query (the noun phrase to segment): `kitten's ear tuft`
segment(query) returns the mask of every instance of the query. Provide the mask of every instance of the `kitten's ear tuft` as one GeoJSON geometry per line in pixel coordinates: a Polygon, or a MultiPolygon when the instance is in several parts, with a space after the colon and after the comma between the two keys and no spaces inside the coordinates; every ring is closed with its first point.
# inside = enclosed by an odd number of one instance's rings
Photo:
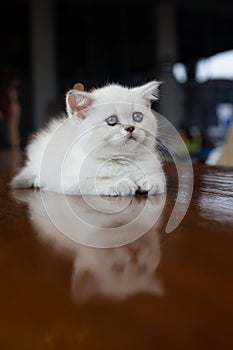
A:
{"type": "Polygon", "coordinates": [[[143,85],[136,88],[134,89],[139,93],[140,93],[145,100],[150,101],[154,101],[158,100],[159,94],[159,86],[163,83],[155,80],[143,85]]]}
{"type": "Polygon", "coordinates": [[[89,107],[90,107],[94,100],[90,93],[78,90],[71,90],[67,93],[66,98],[66,105],[67,113],[70,117],[75,116],[79,118],[84,119],[86,116],[87,111],[89,107]]]}

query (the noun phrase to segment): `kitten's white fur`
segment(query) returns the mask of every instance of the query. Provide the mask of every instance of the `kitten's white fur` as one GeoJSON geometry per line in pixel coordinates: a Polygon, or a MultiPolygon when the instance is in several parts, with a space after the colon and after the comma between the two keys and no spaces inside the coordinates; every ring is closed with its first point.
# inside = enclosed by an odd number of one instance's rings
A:
{"type": "Polygon", "coordinates": [[[44,190],[74,194],[103,195],[134,195],[136,191],[147,192],[151,194],[164,192],[165,182],[160,160],[155,147],[155,142],[157,127],[157,121],[150,107],[150,101],[157,99],[159,82],[153,81],[142,86],[134,88],[128,88],[117,85],[110,85],[88,92],[72,90],[67,93],[66,102],[68,117],[52,120],[45,129],[38,133],[36,137],[28,147],[26,164],[12,181],[12,187],[17,188],[38,187],[44,190]],[[105,120],[112,115],[118,116],[118,124],[109,127],[105,120]],[[140,123],[133,120],[131,115],[135,112],[143,113],[143,119],[140,123]],[[129,132],[125,130],[127,126],[134,126],[135,128],[131,135],[134,138],[129,138],[129,132]]]}

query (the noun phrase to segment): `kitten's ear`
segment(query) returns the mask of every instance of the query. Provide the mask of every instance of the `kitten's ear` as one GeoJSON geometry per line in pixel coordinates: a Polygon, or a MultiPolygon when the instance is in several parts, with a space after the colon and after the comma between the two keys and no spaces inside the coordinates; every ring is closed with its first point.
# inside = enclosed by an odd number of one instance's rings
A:
{"type": "Polygon", "coordinates": [[[159,94],[159,89],[158,89],[162,82],[156,81],[155,80],[148,83],[138,87],[134,88],[134,90],[138,92],[147,102],[158,100],[159,94]]]}
{"type": "Polygon", "coordinates": [[[86,116],[87,109],[89,108],[94,101],[94,100],[90,93],[82,91],[76,90],[71,90],[67,93],[66,98],[66,105],[67,113],[70,117],[75,116],[79,118],[84,119],[86,116]]]}

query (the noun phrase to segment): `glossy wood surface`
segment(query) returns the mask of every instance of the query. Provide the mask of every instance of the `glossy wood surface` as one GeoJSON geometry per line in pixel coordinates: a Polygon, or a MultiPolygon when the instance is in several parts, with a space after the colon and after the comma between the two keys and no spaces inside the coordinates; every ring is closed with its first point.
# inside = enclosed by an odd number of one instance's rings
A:
{"type": "MultiPolygon", "coordinates": [[[[0,293],[0,350],[41,349],[169,349],[190,349],[232,349],[233,345],[233,168],[198,165],[194,166],[195,184],[191,204],[185,217],[179,226],[170,234],[165,234],[165,227],[176,197],[177,186],[175,172],[172,166],[165,167],[168,178],[168,191],[165,207],[159,220],[147,233],[134,242],[117,248],[101,249],[82,246],[70,240],[55,229],[45,213],[38,192],[32,190],[12,191],[6,186],[20,163],[21,154],[14,152],[0,152],[0,268],[1,272],[0,293]]],[[[50,203],[61,218],[62,212],[57,195],[50,195],[50,203]]],[[[147,199],[142,196],[133,200],[135,207],[147,199]]],[[[95,216],[91,211],[86,211],[87,215],[93,223],[95,216]]],[[[108,227],[108,215],[102,217],[102,224],[108,227]]],[[[83,205],[78,198],[78,205],[80,209],[83,205]]]]}

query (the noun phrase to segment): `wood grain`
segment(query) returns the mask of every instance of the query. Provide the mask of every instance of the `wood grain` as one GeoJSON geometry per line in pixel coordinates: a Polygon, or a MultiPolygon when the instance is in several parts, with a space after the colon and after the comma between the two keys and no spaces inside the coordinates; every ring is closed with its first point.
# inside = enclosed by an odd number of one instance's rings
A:
{"type": "MultiPolygon", "coordinates": [[[[108,249],[99,249],[82,246],[71,241],[49,224],[49,219],[42,210],[40,199],[33,190],[11,191],[7,185],[22,159],[22,153],[9,151],[0,153],[0,268],[1,272],[0,303],[0,348],[4,350],[12,349],[70,349],[190,349],[231,349],[233,341],[233,168],[195,165],[194,170],[195,180],[193,197],[188,211],[183,221],[171,234],[165,234],[164,229],[176,197],[176,176],[172,165],[165,166],[168,179],[168,188],[167,201],[160,220],[140,239],[123,247],[108,249]]],[[[146,197],[138,197],[135,201],[144,202],[146,197]]],[[[55,208],[58,203],[54,201],[55,208]]]]}

